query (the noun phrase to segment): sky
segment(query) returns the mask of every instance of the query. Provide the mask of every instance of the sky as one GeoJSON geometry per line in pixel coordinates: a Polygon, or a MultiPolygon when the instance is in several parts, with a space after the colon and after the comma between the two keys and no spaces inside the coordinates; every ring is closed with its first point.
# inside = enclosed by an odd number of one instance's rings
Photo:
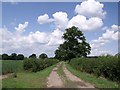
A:
{"type": "Polygon", "coordinates": [[[118,3],[116,2],[101,2],[93,0],[86,0],[88,1],[78,2],[19,2],[15,3],[5,2],[2,3],[2,28],[0,28],[0,34],[3,36],[0,39],[2,42],[2,46],[0,49],[4,53],[10,54],[13,53],[17,53],[17,54],[21,53],[27,56],[31,55],[33,53],[39,55],[42,53],[46,53],[49,57],[53,57],[55,50],[65,41],[61,38],[65,30],[65,29],[74,26],[78,27],[84,34],[88,43],[90,44],[92,50],[90,55],[100,55],[108,53],[114,55],[119,52],[118,51],[118,39],[119,41],[118,34],[119,34],[118,29],[118,3]]]}

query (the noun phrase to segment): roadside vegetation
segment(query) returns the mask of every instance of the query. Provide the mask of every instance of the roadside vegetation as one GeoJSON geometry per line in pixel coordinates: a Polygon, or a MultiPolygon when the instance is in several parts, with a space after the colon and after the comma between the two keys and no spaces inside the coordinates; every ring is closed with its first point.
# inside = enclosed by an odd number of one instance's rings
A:
{"type": "Polygon", "coordinates": [[[23,64],[24,70],[29,70],[33,72],[36,72],[44,69],[55,64],[59,62],[59,60],[55,59],[36,59],[38,60],[34,59],[27,59],[25,60],[24,60],[23,64]]]}
{"type": "Polygon", "coordinates": [[[69,64],[74,68],[82,72],[86,72],[94,75],[97,77],[101,76],[108,79],[113,81],[120,82],[120,65],[119,61],[117,57],[109,56],[107,57],[91,58],[78,58],[72,59],[70,63],[69,64]]]}
{"type": "Polygon", "coordinates": [[[46,81],[47,83],[47,78],[52,70],[55,66],[54,64],[53,66],[51,66],[45,69],[35,73],[34,72],[30,72],[26,71],[27,72],[23,71],[25,72],[18,72],[17,74],[17,78],[16,78],[12,76],[3,80],[2,81],[2,88],[46,88],[47,86],[46,81]]]}
{"type": "Polygon", "coordinates": [[[91,74],[84,72],[78,70],[72,67],[68,64],[66,64],[67,69],[72,73],[83,80],[90,83],[96,87],[97,88],[102,88],[100,89],[107,88],[119,88],[119,84],[116,82],[111,81],[106,79],[102,77],[97,77],[91,74]]]}

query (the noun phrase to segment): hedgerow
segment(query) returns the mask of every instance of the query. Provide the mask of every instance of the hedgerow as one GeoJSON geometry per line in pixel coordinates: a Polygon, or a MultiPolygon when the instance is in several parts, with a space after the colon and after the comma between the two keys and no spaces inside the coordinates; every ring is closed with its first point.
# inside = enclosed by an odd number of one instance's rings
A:
{"type": "Polygon", "coordinates": [[[105,57],[93,58],[75,58],[71,60],[70,65],[74,68],[83,72],[85,72],[96,75],[97,77],[102,76],[113,81],[117,81],[120,82],[120,60],[116,57],[112,57],[113,56],[109,57],[105,57]]]}
{"type": "Polygon", "coordinates": [[[33,72],[36,72],[44,69],[59,62],[57,59],[28,59],[24,60],[23,64],[24,70],[29,70],[33,72]]]}

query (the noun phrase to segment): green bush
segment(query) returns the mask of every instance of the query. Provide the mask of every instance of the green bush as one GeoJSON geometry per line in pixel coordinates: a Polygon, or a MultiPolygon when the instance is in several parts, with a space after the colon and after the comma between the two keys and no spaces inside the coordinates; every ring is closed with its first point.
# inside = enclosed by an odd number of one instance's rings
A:
{"type": "Polygon", "coordinates": [[[120,83],[120,60],[117,59],[119,58],[115,57],[109,56],[111,57],[106,57],[92,58],[76,58],[71,60],[70,64],[72,67],[77,69],[78,70],[86,72],[92,74],[96,75],[97,77],[102,76],[113,81],[119,81],[120,83]]]}
{"type": "Polygon", "coordinates": [[[29,70],[33,72],[36,72],[44,69],[50,66],[59,62],[57,59],[26,59],[26,61],[25,59],[23,63],[24,69],[25,70],[29,70]]]}

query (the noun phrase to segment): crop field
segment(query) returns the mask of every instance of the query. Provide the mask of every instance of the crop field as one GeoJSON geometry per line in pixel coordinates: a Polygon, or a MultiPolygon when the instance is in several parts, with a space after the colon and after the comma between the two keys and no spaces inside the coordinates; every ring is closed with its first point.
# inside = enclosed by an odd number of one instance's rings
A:
{"type": "Polygon", "coordinates": [[[2,87],[5,88],[19,88],[17,89],[21,88],[19,89],[24,88],[29,88],[27,89],[34,88],[43,88],[48,87],[46,85],[47,77],[48,77],[50,73],[54,66],[55,68],[55,65],[54,65],[52,66],[51,66],[41,71],[35,73],[33,72],[24,72],[26,71],[22,72],[18,72],[17,75],[17,77],[15,78],[12,76],[8,78],[2,80],[2,87]]]}
{"type": "Polygon", "coordinates": [[[58,62],[58,60],[50,59],[44,60],[40,59],[42,60],[27,59],[26,60],[22,61],[24,60],[17,60],[19,61],[13,60],[1,60],[0,63],[2,66],[2,72],[1,70],[2,74],[6,74],[10,73],[17,72],[25,70],[32,70],[34,72],[39,71],[45,69],[45,68],[50,66],[58,62]]]}
{"type": "Polygon", "coordinates": [[[15,72],[23,70],[23,61],[19,61],[11,60],[3,60],[1,61],[0,62],[1,64],[2,62],[1,66],[2,64],[2,74],[12,73],[15,72]]]}
{"type": "Polygon", "coordinates": [[[2,66],[2,72],[3,76],[4,74],[6,75],[10,73],[14,73],[13,75],[9,76],[9,77],[2,80],[2,87],[5,88],[40,88],[47,87],[46,84],[46,80],[50,73],[52,69],[55,65],[55,64],[59,62],[57,59],[43,59],[45,60],[41,59],[27,59],[23,60],[18,60],[20,61],[12,60],[1,60],[0,63],[2,66]],[[16,77],[13,76],[16,75],[16,77]],[[33,83],[34,81],[34,85],[33,83]],[[37,72],[38,71],[40,72],[37,72]]]}

